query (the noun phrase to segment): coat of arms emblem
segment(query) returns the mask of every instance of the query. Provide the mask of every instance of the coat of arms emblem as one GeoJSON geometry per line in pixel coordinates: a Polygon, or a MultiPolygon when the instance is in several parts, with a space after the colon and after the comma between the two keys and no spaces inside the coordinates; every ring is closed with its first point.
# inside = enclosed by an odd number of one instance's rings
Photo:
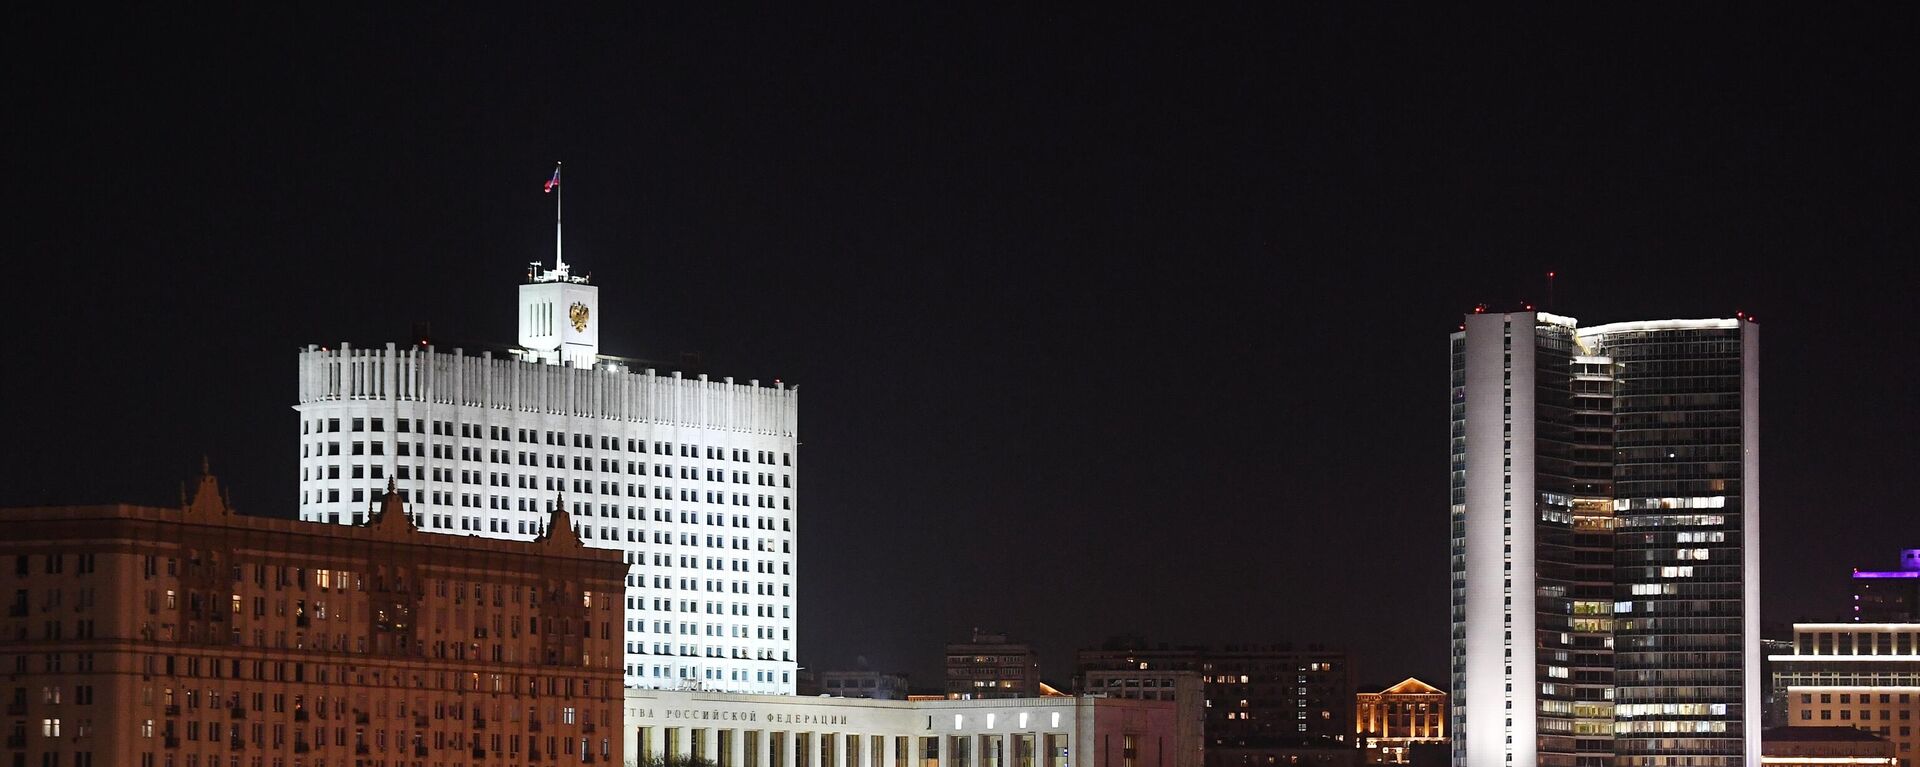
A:
{"type": "Polygon", "coordinates": [[[589,320],[590,312],[589,307],[580,302],[575,302],[570,306],[568,314],[570,322],[577,332],[584,332],[589,320]]]}

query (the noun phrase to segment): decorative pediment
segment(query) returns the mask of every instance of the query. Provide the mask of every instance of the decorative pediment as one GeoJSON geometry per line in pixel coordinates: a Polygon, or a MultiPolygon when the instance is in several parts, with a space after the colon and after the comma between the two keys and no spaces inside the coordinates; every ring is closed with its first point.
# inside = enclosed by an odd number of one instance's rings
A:
{"type": "Polygon", "coordinates": [[[1380,694],[1443,694],[1443,691],[1429,685],[1415,678],[1410,677],[1385,690],[1380,694]]]}

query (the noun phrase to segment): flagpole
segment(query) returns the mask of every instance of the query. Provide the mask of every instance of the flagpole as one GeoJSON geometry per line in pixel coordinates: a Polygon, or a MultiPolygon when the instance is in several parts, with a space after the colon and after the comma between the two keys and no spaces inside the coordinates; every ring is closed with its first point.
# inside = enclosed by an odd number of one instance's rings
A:
{"type": "MultiPolygon", "coordinates": [[[[555,184],[556,210],[556,271],[564,275],[566,271],[566,267],[562,254],[562,197],[564,190],[561,185],[555,184]]],[[[559,179],[561,163],[556,162],[555,178],[559,179]]]]}

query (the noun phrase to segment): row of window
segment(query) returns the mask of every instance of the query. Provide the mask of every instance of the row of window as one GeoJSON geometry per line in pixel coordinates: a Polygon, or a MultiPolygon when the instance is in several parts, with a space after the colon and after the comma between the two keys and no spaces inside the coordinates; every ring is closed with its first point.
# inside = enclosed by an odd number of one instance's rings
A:
{"type": "MultiPolygon", "coordinates": [[[[645,462],[563,455],[498,450],[485,452],[462,448],[458,460],[489,463],[588,472],[723,482],[792,489],[792,475],[769,472],[749,472],[656,463],[650,466],[645,462]]],[[[497,486],[513,486],[513,474],[504,472],[483,473],[477,470],[460,470],[459,481],[464,484],[487,484],[497,486]]],[[[341,465],[303,467],[302,481],[342,478],[341,465]]],[[[340,456],[340,443],[315,443],[303,446],[303,457],[340,456]]],[[[351,478],[383,478],[384,464],[355,464],[350,466],[351,478]]],[[[384,455],[383,443],[350,443],[351,455],[384,455]]],[[[404,442],[398,444],[398,457],[427,456],[423,446],[404,442]]],[[[436,467],[430,474],[433,482],[454,482],[454,470],[436,467]]],[[[435,445],[434,459],[454,460],[454,454],[449,446],[435,445]]],[[[533,488],[533,475],[518,475],[519,487],[533,488]]],[[[398,466],[395,477],[409,480],[406,466],[398,466]]],[[[430,476],[424,469],[415,469],[423,480],[430,476]]]]}
{"type": "MultiPolygon", "coordinates": [[[[741,669],[689,666],[628,664],[625,669],[627,676],[631,681],[650,677],[656,679],[702,680],[713,682],[753,682],[767,684],[775,682],[776,673],[771,671],[749,671],[741,669]]],[[[783,684],[791,683],[791,672],[783,671],[777,673],[778,681],[783,684]]]]}
{"type": "MultiPolygon", "coordinates": [[[[498,511],[551,512],[551,500],[536,498],[443,491],[418,492],[410,488],[397,488],[402,503],[465,508],[486,508],[498,511]]],[[[678,500],[683,502],[774,509],[776,496],[764,494],[754,495],[653,486],[651,497],[656,500],[678,500]]],[[[572,492],[582,495],[604,494],[615,497],[649,498],[646,485],[625,485],[577,480],[568,482],[548,476],[545,490],[564,493],[569,486],[572,492]]],[[[341,503],[342,491],[337,488],[302,490],[301,504],[341,503]]],[[[352,488],[347,495],[350,503],[358,504],[376,501],[384,497],[384,488],[352,488]]],[[[792,511],[791,496],[778,496],[778,510],[792,511]]],[[[406,465],[399,469],[400,479],[409,479],[406,465]]],[[[374,467],[374,479],[381,479],[379,467],[374,467]]],[[[352,518],[357,523],[360,519],[357,511],[352,518]]],[[[576,514],[582,505],[576,502],[576,514]]]]}
{"type": "MultiPolygon", "coordinates": [[[[465,422],[457,424],[459,438],[547,445],[664,455],[776,465],[792,466],[791,452],[776,453],[768,450],[752,450],[671,442],[557,431],[519,428],[465,422]]],[[[451,437],[456,435],[456,422],[395,419],[396,432],[427,434],[431,423],[431,435],[451,437]]],[[[343,419],[327,418],[302,422],[302,434],[337,433],[342,431],[343,419]]],[[[386,431],[386,419],[379,417],[356,417],[349,420],[352,433],[382,433],[386,431]]]]}
{"type": "Polygon", "coordinates": [[[1860,655],[1907,655],[1920,654],[1920,626],[1910,631],[1803,631],[1796,634],[1797,655],[1839,656],[1860,655]]]}
{"type": "Polygon", "coordinates": [[[72,555],[57,553],[43,555],[23,554],[15,556],[14,575],[23,577],[32,574],[31,558],[41,558],[42,569],[45,574],[64,574],[70,561],[73,565],[73,571],[77,574],[91,574],[97,571],[97,555],[93,553],[85,553],[72,555]]]}

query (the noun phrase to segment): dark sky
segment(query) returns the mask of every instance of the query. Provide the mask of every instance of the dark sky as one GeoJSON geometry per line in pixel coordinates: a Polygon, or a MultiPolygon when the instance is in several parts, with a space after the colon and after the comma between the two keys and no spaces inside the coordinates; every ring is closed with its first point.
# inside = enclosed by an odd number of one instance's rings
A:
{"type": "Polygon", "coordinates": [[[1889,565],[1900,546],[1917,546],[1913,320],[1920,210],[1914,19],[1813,16],[1728,5],[1625,15],[1266,7],[1242,15],[849,11],[712,17],[575,15],[542,7],[482,18],[413,11],[189,14],[172,4],[65,19],[16,8],[5,25],[6,333],[2,505],[171,500],[206,453],[249,513],[290,515],[296,491],[295,350],[305,344],[405,342],[415,322],[431,321],[437,338],[512,341],[514,291],[528,260],[551,257],[551,199],[538,191],[554,160],[566,160],[568,257],[601,286],[606,352],[660,358],[698,350],[714,374],[797,382],[803,387],[799,647],[807,666],[903,669],[930,683],[942,644],[978,624],[1036,640],[1047,678],[1065,683],[1073,649],[1125,631],[1168,642],[1325,642],[1353,648],[1364,680],[1446,679],[1445,335],[1474,303],[1545,302],[1544,272],[1560,272],[1554,308],[1588,322],[1756,313],[1763,322],[1764,611],[1768,620],[1829,616],[1841,607],[1848,567],[1889,565]]]}

